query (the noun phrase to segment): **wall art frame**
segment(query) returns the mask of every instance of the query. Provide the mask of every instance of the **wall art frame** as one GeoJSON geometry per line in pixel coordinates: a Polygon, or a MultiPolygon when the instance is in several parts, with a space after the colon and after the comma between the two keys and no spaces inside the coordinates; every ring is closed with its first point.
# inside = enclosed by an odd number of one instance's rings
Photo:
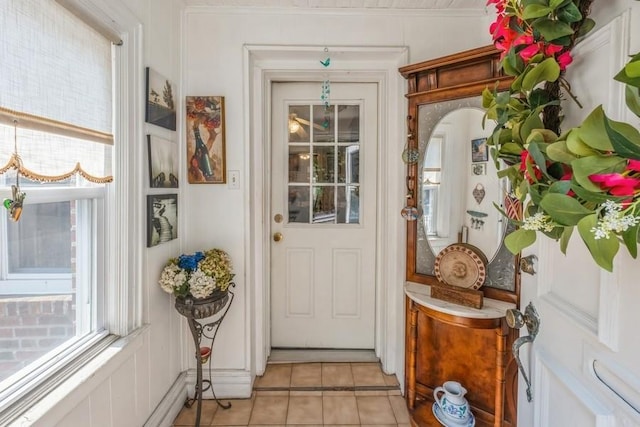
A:
{"type": "Polygon", "coordinates": [[[179,188],[178,152],[177,143],[148,133],[147,138],[149,178],[150,182],[149,184],[151,188],[179,188]]]}
{"type": "Polygon", "coordinates": [[[173,85],[168,79],[149,67],[146,67],[146,98],[145,121],[152,124],[174,131],[176,130],[176,118],[177,116],[173,92],[173,85]]]}
{"type": "Polygon", "coordinates": [[[471,156],[472,162],[488,162],[488,151],[487,138],[476,138],[471,140],[471,156]]]}
{"type": "Polygon", "coordinates": [[[187,167],[188,183],[193,184],[226,184],[226,152],[225,129],[225,101],[223,96],[186,96],[186,115],[187,167]]]}
{"type": "Polygon", "coordinates": [[[147,247],[152,247],[176,239],[178,235],[177,231],[178,211],[178,194],[154,194],[147,196],[147,247]]]}

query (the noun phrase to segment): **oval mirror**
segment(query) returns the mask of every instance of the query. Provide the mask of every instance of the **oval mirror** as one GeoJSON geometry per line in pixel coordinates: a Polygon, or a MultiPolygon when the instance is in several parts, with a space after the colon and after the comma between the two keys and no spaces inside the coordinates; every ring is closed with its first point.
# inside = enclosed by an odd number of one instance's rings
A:
{"type": "Polygon", "coordinates": [[[483,111],[481,107],[481,96],[418,105],[418,147],[420,154],[417,175],[419,179],[418,203],[424,214],[417,223],[416,244],[416,273],[431,276],[435,275],[434,265],[437,254],[448,245],[457,242],[466,242],[478,247],[486,256],[489,262],[485,286],[509,291],[515,290],[515,269],[514,258],[504,244],[505,233],[513,230],[514,225],[505,220],[494,205],[502,206],[505,190],[500,186],[508,184],[506,180],[499,180],[484,139],[491,131],[482,127],[483,111]]]}
{"type": "Polygon", "coordinates": [[[493,259],[503,239],[505,220],[493,204],[500,206],[503,192],[500,180],[496,179],[497,171],[494,162],[490,161],[486,140],[492,131],[482,128],[483,110],[467,107],[448,113],[437,123],[427,142],[422,164],[419,195],[423,213],[420,225],[423,229],[429,246],[434,256],[438,255],[442,249],[453,243],[468,243],[477,247],[483,252],[489,261],[493,259]]]}

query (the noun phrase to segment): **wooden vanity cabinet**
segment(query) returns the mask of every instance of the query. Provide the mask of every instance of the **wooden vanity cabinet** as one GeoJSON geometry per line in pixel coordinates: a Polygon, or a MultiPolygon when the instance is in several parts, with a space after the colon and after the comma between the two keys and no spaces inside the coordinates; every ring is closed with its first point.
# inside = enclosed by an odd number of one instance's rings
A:
{"type": "Polygon", "coordinates": [[[511,346],[516,337],[517,332],[507,326],[505,318],[471,318],[445,313],[418,303],[406,297],[406,385],[405,394],[413,426],[441,426],[432,413],[433,389],[449,380],[459,381],[467,390],[466,396],[476,420],[476,427],[493,426],[516,426],[517,367],[511,352],[511,346]]]}
{"type": "MultiPolygon", "coordinates": [[[[516,426],[517,379],[518,369],[510,350],[518,332],[507,327],[505,316],[507,309],[516,307],[519,302],[520,288],[519,257],[499,248],[496,256],[486,256],[491,260],[487,266],[493,281],[491,286],[483,286],[484,306],[480,310],[444,302],[430,297],[430,286],[440,286],[432,265],[435,253],[430,258],[422,251],[432,249],[421,244],[427,236],[418,232],[418,221],[407,221],[406,276],[406,309],[405,394],[413,426],[440,426],[432,411],[433,389],[451,380],[460,382],[468,391],[466,396],[476,420],[476,427],[516,426]]],[[[500,53],[491,45],[405,66],[398,70],[407,79],[407,149],[422,153],[439,117],[450,111],[470,105],[481,105],[479,98],[485,88],[501,91],[511,86],[512,77],[505,75],[500,67],[500,53]],[[423,116],[421,112],[423,106],[428,106],[423,116]]],[[[419,208],[423,166],[416,162],[407,164],[407,206],[419,208]]]]}

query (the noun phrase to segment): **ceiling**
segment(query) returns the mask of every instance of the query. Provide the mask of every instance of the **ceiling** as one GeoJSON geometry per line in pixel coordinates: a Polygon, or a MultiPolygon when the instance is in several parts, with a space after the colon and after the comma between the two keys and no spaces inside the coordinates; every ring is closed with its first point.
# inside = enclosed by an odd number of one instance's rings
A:
{"type": "Polygon", "coordinates": [[[311,9],[319,9],[323,8],[330,9],[412,9],[451,10],[473,10],[482,11],[486,10],[486,0],[184,0],[184,3],[189,6],[247,7],[259,7],[263,8],[272,7],[288,8],[311,9]]]}

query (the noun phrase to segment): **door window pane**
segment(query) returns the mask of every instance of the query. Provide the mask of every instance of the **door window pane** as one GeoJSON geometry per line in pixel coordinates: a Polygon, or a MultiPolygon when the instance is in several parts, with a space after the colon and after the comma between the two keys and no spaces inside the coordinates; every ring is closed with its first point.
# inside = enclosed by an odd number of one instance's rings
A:
{"type": "Polygon", "coordinates": [[[338,183],[359,183],[359,145],[349,145],[347,146],[342,146],[338,147],[338,183]]]}
{"type": "Polygon", "coordinates": [[[289,142],[308,142],[310,139],[310,105],[293,105],[289,107],[288,126],[289,142]]]}
{"type": "Polygon", "coordinates": [[[343,105],[338,108],[338,142],[358,142],[360,137],[360,105],[343,105]]]}
{"type": "Polygon", "coordinates": [[[289,183],[309,183],[310,165],[310,157],[311,157],[308,146],[289,146],[289,157],[288,161],[289,175],[289,183]]]}
{"type": "Polygon", "coordinates": [[[300,223],[309,223],[309,186],[290,186],[288,193],[288,214],[289,222],[300,223]]]}
{"type": "Polygon", "coordinates": [[[335,223],[335,216],[336,212],[335,205],[335,188],[332,186],[313,186],[313,193],[314,198],[313,205],[313,223],[327,223],[325,222],[335,223]]]}
{"type": "Polygon", "coordinates": [[[334,104],[326,108],[322,105],[313,105],[313,142],[335,142],[335,113],[334,115],[335,108],[334,104]]]}
{"type": "Polygon", "coordinates": [[[360,210],[359,197],[359,187],[355,186],[341,186],[337,188],[338,211],[337,214],[337,222],[342,223],[357,224],[360,222],[359,214],[360,210]]]}
{"type": "Polygon", "coordinates": [[[334,159],[334,146],[314,146],[314,160],[313,164],[314,170],[314,183],[333,183],[335,175],[334,168],[335,170],[334,159]]]}

